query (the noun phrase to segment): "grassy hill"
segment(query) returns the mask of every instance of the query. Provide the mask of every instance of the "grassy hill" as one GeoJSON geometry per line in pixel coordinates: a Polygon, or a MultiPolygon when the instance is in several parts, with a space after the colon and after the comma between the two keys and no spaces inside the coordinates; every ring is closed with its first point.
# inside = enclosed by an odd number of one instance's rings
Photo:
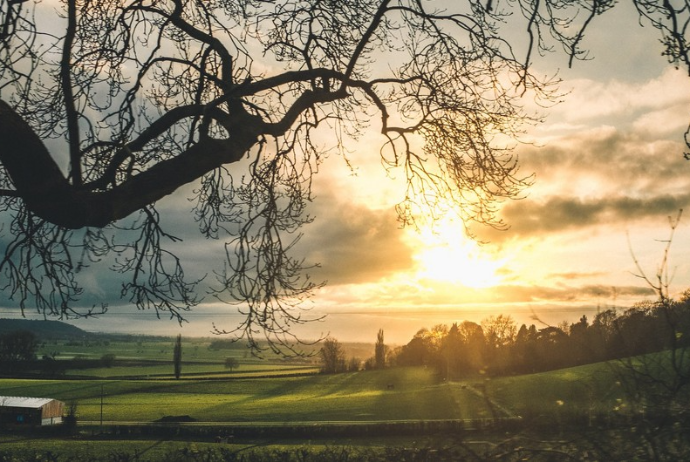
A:
{"type": "Polygon", "coordinates": [[[74,326],[59,321],[45,320],[9,319],[2,318],[0,321],[0,334],[15,331],[29,331],[33,333],[40,339],[67,338],[82,338],[88,336],[94,335],[74,326]]]}
{"type": "Polygon", "coordinates": [[[486,393],[498,404],[509,407],[512,411],[528,421],[543,421],[547,422],[576,420],[583,421],[598,417],[619,415],[626,412],[626,395],[620,384],[611,365],[606,363],[596,363],[587,365],[540,373],[498,378],[486,381],[486,393]]]}

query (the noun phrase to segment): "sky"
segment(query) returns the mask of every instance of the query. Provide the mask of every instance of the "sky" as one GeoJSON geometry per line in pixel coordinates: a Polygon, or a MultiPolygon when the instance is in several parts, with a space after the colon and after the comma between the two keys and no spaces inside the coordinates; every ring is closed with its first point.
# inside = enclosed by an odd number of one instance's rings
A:
{"type": "MultiPolygon", "coordinates": [[[[670,231],[668,216],[676,217],[680,208],[687,209],[675,233],[670,253],[671,293],[676,296],[690,285],[690,162],[683,160],[683,134],[690,121],[690,76],[665,63],[655,29],[638,26],[635,16],[621,7],[592,26],[582,45],[590,49],[592,59],[567,68],[567,59],[561,52],[537,61],[534,68],[548,76],[558,71],[564,96],[560,104],[542,110],[546,122],[527,130],[524,143],[516,148],[523,174],[534,174],[535,181],[521,200],[503,203],[500,215],[510,227],[505,231],[473,227],[482,244],[464,237],[461,225],[449,218],[438,223],[435,230],[400,229],[393,207],[400,199],[400,181],[387,176],[373,147],[381,143],[374,130],[348,147],[350,167],[337,155],[327,158],[315,182],[316,199],[309,208],[316,221],[306,227],[298,250],[308,262],[319,262],[321,267],[311,275],[328,283],[306,304],[314,318],[326,314],[326,319],[302,327],[296,332],[306,339],[329,335],[343,341],[375,342],[377,331],[383,327],[388,343],[406,344],[420,328],[466,320],[478,322],[490,315],[509,314],[519,323],[554,324],[577,321],[583,314],[592,319],[598,310],[612,308],[623,309],[653,296],[635,265],[635,258],[648,276],[655,277],[670,231]]],[[[96,318],[71,321],[85,330],[192,336],[209,336],[213,324],[230,330],[237,320],[236,308],[208,300],[188,314],[185,325],[150,312],[136,312],[118,300],[118,284],[104,271],[96,268],[84,276],[88,293],[110,305],[109,314],[96,318]]],[[[202,275],[216,264],[218,247],[189,232],[180,250],[189,274],[202,275]]],[[[189,219],[188,206],[180,194],[158,204],[171,222],[189,219]]],[[[6,300],[0,317],[18,317],[18,311],[6,300]]]]}

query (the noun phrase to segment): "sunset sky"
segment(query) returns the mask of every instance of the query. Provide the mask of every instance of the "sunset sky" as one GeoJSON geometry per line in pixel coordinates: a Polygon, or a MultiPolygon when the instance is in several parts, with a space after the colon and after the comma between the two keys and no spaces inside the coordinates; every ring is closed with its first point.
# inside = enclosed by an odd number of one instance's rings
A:
{"type": "MultiPolygon", "coordinates": [[[[621,6],[594,24],[584,40],[593,60],[576,63],[568,70],[566,56],[559,52],[535,62],[536,75],[560,73],[564,102],[541,110],[546,123],[528,129],[524,144],[517,147],[523,174],[535,173],[535,184],[525,192],[525,199],[503,203],[501,215],[510,228],[506,231],[472,228],[485,245],[465,238],[460,225],[448,217],[433,230],[400,229],[393,207],[402,197],[400,179],[387,177],[377,154],[382,141],[374,128],[357,144],[348,145],[351,171],[341,157],[334,155],[326,160],[316,180],[316,198],[310,209],[316,221],[307,227],[299,249],[308,262],[319,262],[322,267],[312,273],[315,279],[329,282],[309,302],[313,315],[329,314],[325,320],[300,330],[306,338],[328,333],[341,340],[374,341],[379,328],[384,328],[388,342],[406,343],[419,328],[465,320],[478,321],[491,314],[510,314],[521,324],[536,316],[545,323],[577,320],[583,313],[592,318],[597,309],[626,306],[653,296],[636,274],[631,249],[648,275],[654,277],[669,233],[668,216],[676,216],[680,208],[686,208],[671,249],[672,293],[677,294],[690,286],[690,162],[683,160],[683,134],[690,121],[690,76],[666,64],[654,28],[638,26],[636,17],[621,6]]],[[[213,320],[221,327],[232,328],[236,308],[213,303],[212,298],[188,315],[189,323],[180,328],[174,320],[156,320],[154,313],[134,313],[119,300],[119,283],[96,268],[86,276],[90,300],[108,301],[111,312],[100,318],[74,321],[75,325],[87,330],[161,334],[208,335],[213,320]]],[[[186,240],[180,250],[188,273],[201,275],[220,264],[216,259],[218,247],[191,232],[178,232],[186,240]]],[[[174,224],[185,219],[191,206],[181,197],[174,197],[158,205],[174,224]]],[[[7,301],[0,317],[17,317],[17,310],[7,301]]]]}

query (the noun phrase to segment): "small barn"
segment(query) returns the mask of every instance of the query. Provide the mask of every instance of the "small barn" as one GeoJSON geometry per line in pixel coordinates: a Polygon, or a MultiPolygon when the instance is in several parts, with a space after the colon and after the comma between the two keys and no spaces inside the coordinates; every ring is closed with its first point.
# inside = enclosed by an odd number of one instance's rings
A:
{"type": "Polygon", "coordinates": [[[0,396],[0,425],[44,426],[57,424],[62,422],[64,403],[55,399],[47,398],[24,397],[0,396]]]}

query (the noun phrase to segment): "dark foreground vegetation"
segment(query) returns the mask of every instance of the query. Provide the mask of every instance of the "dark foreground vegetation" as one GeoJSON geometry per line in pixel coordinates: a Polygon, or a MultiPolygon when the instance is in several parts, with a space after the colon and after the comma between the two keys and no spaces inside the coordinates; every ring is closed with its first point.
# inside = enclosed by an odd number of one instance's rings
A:
{"type": "Polygon", "coordinates": [[[684,461],[689,457],[688,427],[678,427],[673,433],[655,431],[652,442],[649,426],[620,422],[610,422],[606,428],[585,428],[569,427],[565,433],[523,430],[510,427],[495,427],[478,434],[460,430],[428,434],[337,438],[329,437],[296,438],[261,436],[240,436],[232,438],[213,438],[191,437],[183,432],[168,436],[128,437],[129,439],[107,435],[85,436],[78,439],[57,440],[52,438],[41,439],[35,437],[22,441],[19,437],[9,444],[0,444],[0,462],[70,462],[115,461],[120,462],[231,461],[254,462],[283,461],[288,462],[353,461],[394,462],[417,461],[433,462],[438,461],[501,461],[506,462],[533,461],[684,461]]]}
{"type": "MultiPolygon", "coordinates": [[[[185,448],[170,450],[161,455],[161,460],[173,462],[196,461],[213,462],[217,461],[258,462],[272,462],[276,461],[293,462],[369,461],[373,462],[428,461],[497,460],[490,454],[481,454],[466,447],[460,446],[410,448],[394,447],[373,449],[348,447],[331,447],[315,448],[305,446],[293,448],[281,448],[241,450],[221,448],[185,448]]],[[[40,461],[45,460],[56,461],[93,462],[106,460],[115,462],[152,460],[134,453],[114,452],[103,457],[87,455],[63,458],[53,453],[41,453],[29,450],[17,458],[16,454],[0,454],[0,460],[4,462],[23,460],[40,461]]],[[[519,449],[515,453],[516,458],[509,460],[525,460],[524,456],[538,455],[539,451],[519,449]]],[[[547,451],[553,456],[554,450],[547,451]]]]}

